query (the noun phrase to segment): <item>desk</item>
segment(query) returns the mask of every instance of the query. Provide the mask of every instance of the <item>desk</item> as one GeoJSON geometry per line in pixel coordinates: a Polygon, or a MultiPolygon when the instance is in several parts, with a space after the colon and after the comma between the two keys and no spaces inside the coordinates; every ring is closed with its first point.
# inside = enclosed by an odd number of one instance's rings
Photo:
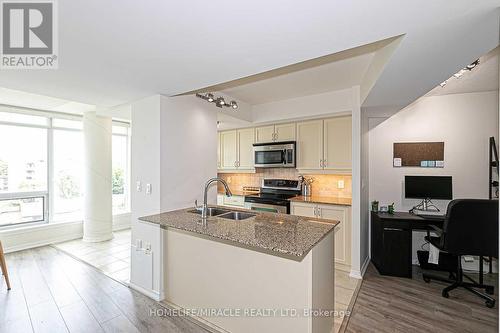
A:
{"type": "Polygon", "coordinates": [[[431,224],[443,228],[444,216],[429,218],[411,214],[406,212],[396,212],[392,214],[376,212],[371,212],[371,260],[381,275],[385,275],[412,278],[412,230],[428,230],[431,224]]]}

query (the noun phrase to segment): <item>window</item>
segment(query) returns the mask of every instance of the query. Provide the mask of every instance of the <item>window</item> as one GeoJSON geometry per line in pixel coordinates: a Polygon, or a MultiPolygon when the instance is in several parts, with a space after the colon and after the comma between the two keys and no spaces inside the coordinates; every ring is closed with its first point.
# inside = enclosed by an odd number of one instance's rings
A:
{"type": "MultiPolygon", "coordinates": [[[[40,115],[0,111],[0,227],[32,222],[77,221],[82,219],[83,205],[84,150],[83,143],[82,120],[78,117],[66,116],[62,118],[52,117],[44,113],[40,115]]],[[[112,192],[113,214],[129,212],[129,127],[127,123],[113,122],[112,133],[112,192]]]]}
{"type": "Polygon", "coordinates": [[[0,125],[0,226],[44,220],[45,216],[45,205],[47,193],[47,129],[27,127],[12,125],[0,125]]]}
{"type": "Polygon", "coordinates": [[[82,132],[78,131],[62,130],[58,129],[53,131],[53,190],[52,194],[53,200],[52,220],[57,221],[78,220],[82,218],[83,202],[83,140],[82,132]]]}
{"type": "Polygon", "coordinates": [[[126,133],[124,134],[113,134],[112,139],[112,192],[113,214],[117,214],[127,212],[129,209],[128,182],[128,134],[128,128],[120,126],[113,126],[113,133],[126,133]],[[122,132],[124,128],[125,132],[122,132]]]}

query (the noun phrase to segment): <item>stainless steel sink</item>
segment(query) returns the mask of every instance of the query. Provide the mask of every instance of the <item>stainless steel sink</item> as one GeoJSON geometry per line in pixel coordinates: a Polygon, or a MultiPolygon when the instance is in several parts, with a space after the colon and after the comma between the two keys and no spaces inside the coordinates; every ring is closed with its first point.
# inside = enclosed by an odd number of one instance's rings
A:
{"type": "Polygon", "coordinates": [[[236,220],[242,220],[256,216],[256,214],[254,214],[243,212],[236,211],[232,211],[225,214],[217,216],[221,218],[236,220]]]}
{"type": "MultiPolygon", "coordinates": [[[[207,210],[207,216],[217,216],[230,212],[229,210],[217,208],[215,207],[208,207],[207,210]]],[[[200,214],[201,216],[201,211],[199,210],[191,210],[187,212],[191,213],[200,214]]]]}

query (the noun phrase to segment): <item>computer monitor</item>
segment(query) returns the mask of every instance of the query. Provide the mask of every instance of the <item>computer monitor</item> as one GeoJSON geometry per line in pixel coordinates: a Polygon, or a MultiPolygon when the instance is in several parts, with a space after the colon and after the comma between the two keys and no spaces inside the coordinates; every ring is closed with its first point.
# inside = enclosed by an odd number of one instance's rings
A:
{"type": "Polygon", "coordinates": [[[405,176],[405,198],[422,199],[426,199],[449,200],[453,199],[452,190],[452,176],[405,176]]]}

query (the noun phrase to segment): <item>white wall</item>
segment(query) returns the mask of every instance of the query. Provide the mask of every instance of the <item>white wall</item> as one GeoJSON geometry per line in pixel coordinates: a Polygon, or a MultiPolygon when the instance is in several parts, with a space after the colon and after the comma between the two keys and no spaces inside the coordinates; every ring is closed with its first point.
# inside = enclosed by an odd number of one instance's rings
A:
{"type": "MultiPolygon", "coordinates": [[[[161,96],[161,210],[166,211],[193,206],[196,198],[201,203],[203,199],[203,185],[208,179],[217,175],[217,122],[216,117],[218,110],[216,106],[191,96],[183,96],[171,98],[161,96]]],[[[216,186],[213,186],[210,191],[209,199],[211,203],[216,203],[216,186]]]]}
{"type": "MultiPolygon", "coordinates": [[[[137,240],[142,240],[142,249],[151,244],[152,264],[142,255],[131,257],[131,285],[153,297],[161,299],[163,290],[162,259],[162,234],[159,226],[139,221],[139,217],[192,206],[195,198],[202,199],[202,188],[208,178],[216,176],[217,160],[216,145],[217,147],[216,107],[192,96],[185,96],[169,98],[164,96],[156,95],[132,103],[131,185],[132,244],[135,245],[137,240]],[[152,190],[150,195],[146,193],[146,184],[151,184],[152,190]],[[136,185],[139,180],[142,185],[142,191],[136,191],[136,185]],[[152,274],[152,283],[149,279],[148,274],[152,274]]],[[[216,187],[211,190],[210,202],[216,202],[216,187]]]]}
{"type": "Polygon", "coordinates": [[[350,276],[357,278],[361,278],[362,276],[361,267],[365,258],[361,254],[361,221],[360,217],[361,203],[361,119],[360,96],[360,86],[356,86],[351,88],[352,112],[352,208],[351,221],[352,225],[351,262],[351,269],[350,276]]]}
{"type": "Polygon", "coordinates": [[[345,112],[351,112],[352,106],[352,91],[349,87],[348,89],[333,91],[325,93],[300,97],[274,102],[264,104],[254,105],[252,108],[254,123],[261,123],[281,121],[286,120],[301,119],[326,116],[334,113],[345,112]]]}
{"type": "MultiPolygon", "coordinates": [[[[498,139],[498,91],[488,92],[460,94],[426,97],[421,98],[411,105],[384,121],[385,118],[370,118],[371,129],[369,133],[369,201],[378,200],[382,206],[395,202],[395,210],[407,211],[420,201],[404,198],[403,185],[405,175],[448,175],[453,177],[453,198],[488,198],[488,181],[489,137],[494,135],[498,139]],[[394,168],[392,164],[393,142],[414,142],[417,141],[445,141],[445,168],[394,168]]],[[[445,213],[448,201],[434,200],[435,204],[445,213]]],[[[414,235],[414,249],[418,248],[423,235],[414,235]]]]}
{"type": "MultiPolygon", "coordinates": [[[[160,212],[160,121],[161,117],[160,106],[160,95],[155,95],[132,103],[131,110],[131,202],[132,228],[132,245],[139,239],[151,244],[152,254],[160,253],[161,247],[161,238],[159,233],[153,226],[138,222],[138,217],[154,214],[160,212]],[[152,185],[152,191],[151,195],[146,195],[145,188],[148,183],[152,185]],[[141,181],[142,191],[137,191],[136,186],[138,181],[141,181]]],[[[131,260],[131,283],[142,284],[144,270],[142,265],[146,263],[137,262],[133,254],[131,260]]],[[[151,282],[152,286],[143,286],[151,292],[155,291],[159,295],[160,287],[160,277],[153,277],[151,282]]],[[[153,255],[153,267],[159,267],[160,263],[160,256],[153,255]]]]}

